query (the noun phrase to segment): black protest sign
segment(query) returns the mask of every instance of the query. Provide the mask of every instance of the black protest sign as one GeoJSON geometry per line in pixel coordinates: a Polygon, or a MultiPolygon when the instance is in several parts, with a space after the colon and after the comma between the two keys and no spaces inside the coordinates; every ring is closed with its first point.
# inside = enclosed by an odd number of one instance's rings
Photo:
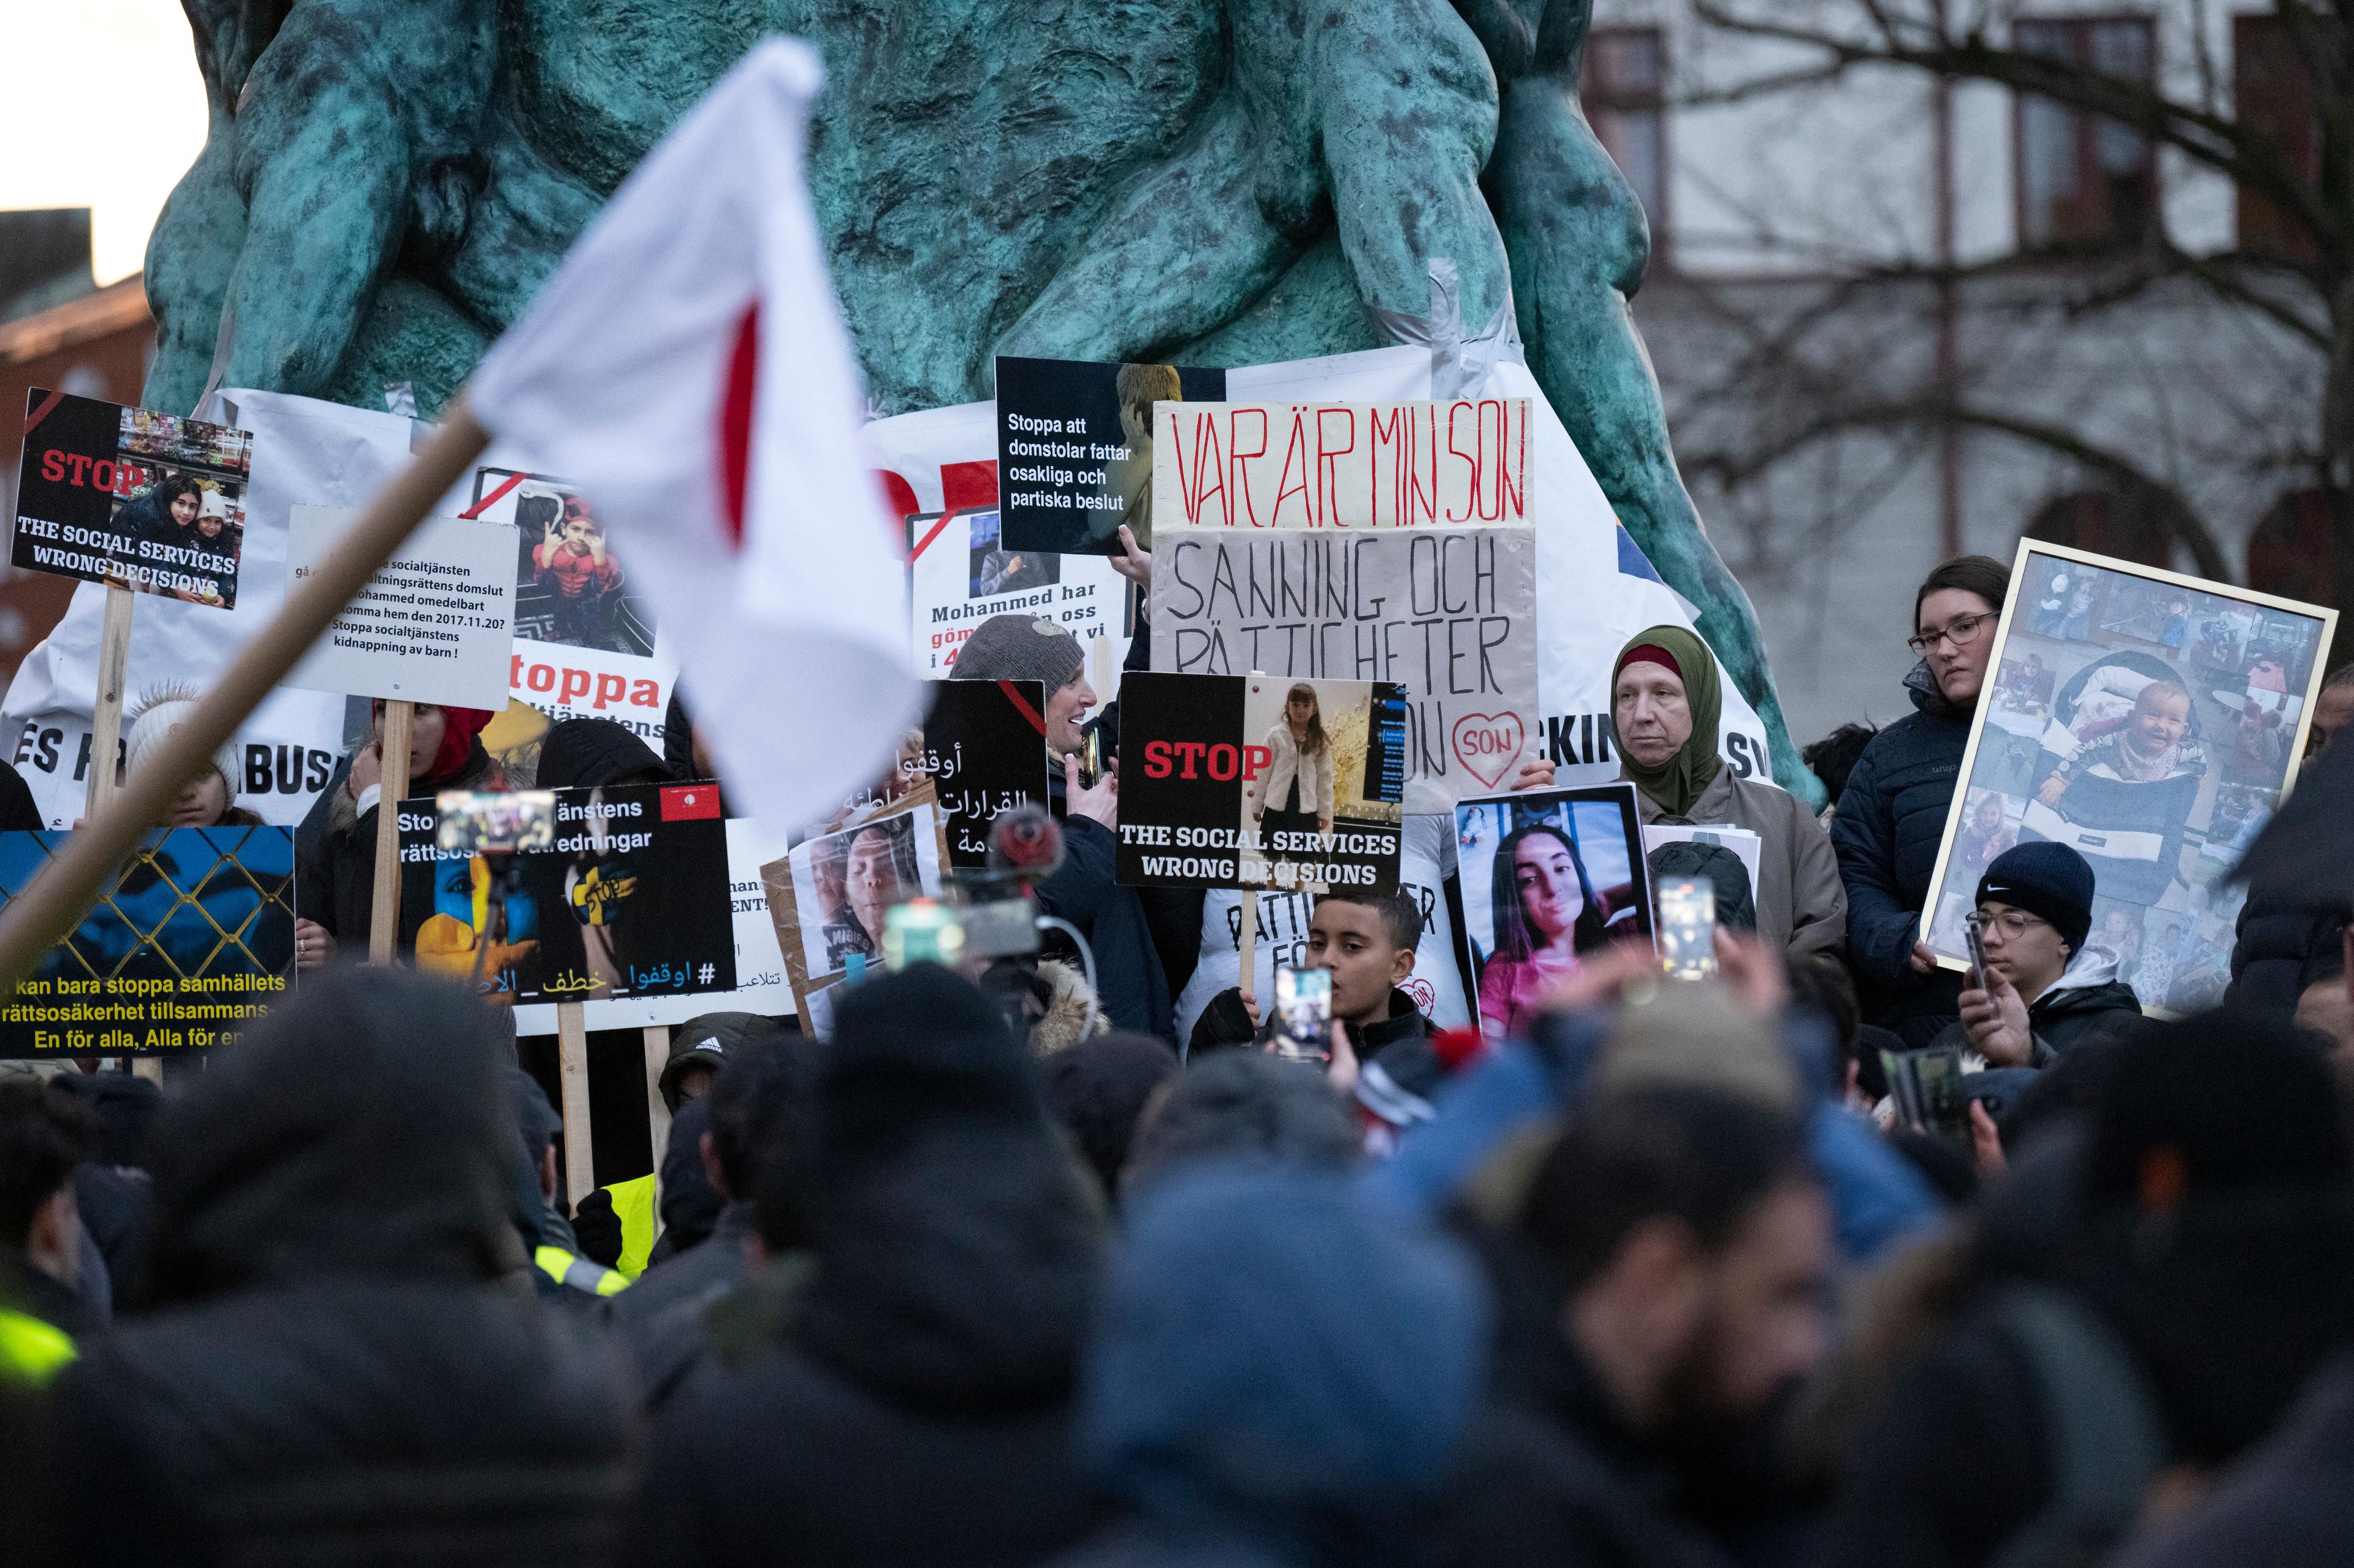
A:
{"type": "Polygon", "coordinates": [[[1164,366],[1000,357],[996,361],[1000,506],[1004,550],[1074,554],[1119,554],[1119,527],[1129,524],[1140,546],[1151,546],[1154,404],[1165,401],[1222,401],[1225,391],[1225,371],[1164,366]]]}
{"type": "Polygon", "coordinates": [[[1136,672],[1122,683],[1118,880],[1134,885],[1351,889],[1380,893],[1395,889],[1399,874],[1405,768],[1405,694],[1395,683],[1248,676],[1193,676],[1136,672]]]}
{"type": "Polygon", "coordinates": [[[907,777],[928,776],[935,783],[952,867],[962,869],[985,866],[990,829],[997,815],[1028,802],[1044,803],[1049,799],[1044,687],[1041,682],[970,680],[934,683],[934,699],[915,755],[902,759],[901,769],[907,777]]]}
{"type": "Polygon", "coordinates": [[[36,387],[29,390],[11,560],[16,568],[101,582],[228,609],[235,605],[252,447],[249,431],[36,387]]]}
{"type": "Polygon", "coordinates": [[[584,1001],[731,991],[737,985],[726,832],[716,785],[596,786],[557,790],[554,840],[546,851],[509,854],[444,854],[436,841],[437,808],[432,797],[401,801],[399,821],[404,938],[419,967],[474,983],[495,1003],[584,1001]]]}
{"type": "MultiPolygon", "coordinates": [[[[0,1058],[54,1058],[74,1054],[184,1054],[224,1043],[286,991],[293,958],[293,836],[291,829],[253,826],[174,830],[150,836],[68,938],[48,950],[14,996],[0,1005],[0,1058]]],[[[71,836],[63,832],[0,832],[0,901],[19,895],[71,836]]]]}

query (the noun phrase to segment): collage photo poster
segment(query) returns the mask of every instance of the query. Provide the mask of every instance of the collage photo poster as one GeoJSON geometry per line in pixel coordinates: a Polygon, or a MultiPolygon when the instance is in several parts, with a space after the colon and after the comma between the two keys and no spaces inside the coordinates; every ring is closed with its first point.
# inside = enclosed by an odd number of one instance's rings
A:
{"type": "Polygon", "coordinates": [[[1932,885],[1925,942],[1946,968],[1967,967],[1966,922],[1979,878],[1995,857],[2020,842],[2055,841],[2079,851],[2094,872],[2096,893],[2086,951],[2070,959],[2074,975],[2104,964],[2150,1010],[2179,1016],[2221,1002],[2245,889],[2224,879],[2278,806],[2301,763],[2336,611],[2030,539],[2021,542],[1932,885]]]}

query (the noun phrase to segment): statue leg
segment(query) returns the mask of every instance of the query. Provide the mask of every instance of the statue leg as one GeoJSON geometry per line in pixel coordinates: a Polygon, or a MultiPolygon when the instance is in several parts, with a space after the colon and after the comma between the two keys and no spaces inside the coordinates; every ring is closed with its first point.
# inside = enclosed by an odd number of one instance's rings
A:
{"type": "Polygon", "coordinates": [[[1777,782],[1819,808],[1824,789],[1797,756],[1772,683],[1764,642],[1746,594],[1717,555],[1674,464],[1658,384],[1628,305],[1649,258],[1649,238],[1639,203],[1561,85],[1541,76],[1515,81],[1506,96],[1490,180],[1512,265],[1518,318],[1530,365],[1625,525],[1668,584],[1700,609],[1699,629],[1766,726],[1777,782]]]}

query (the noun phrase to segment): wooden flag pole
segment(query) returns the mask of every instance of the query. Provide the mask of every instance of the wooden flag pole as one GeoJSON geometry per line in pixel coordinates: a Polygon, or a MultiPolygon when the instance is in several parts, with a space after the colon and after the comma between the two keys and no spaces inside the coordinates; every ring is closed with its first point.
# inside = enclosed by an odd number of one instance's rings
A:
{"type": "Polygon", "coordinates": [[[559,1054],[559,1080],[568,1207],[567,1213],[577,1212],[582,1200],[595,1189],[584,1005],[578,1001],[563,1001],[557,1004],[559,1054]]]}
{"type": "Polygon", "coordinates": [[[451,405],[439,435],[380,491],[315,571],[292,589],[277,617],[241,648],[187,720],[173,728],[147,760],[0,914],[0,994],[11,994],[48,948],[74,930],[149,824],[164,820],[182,788],[208,762],[488,445],[489,434],[472,416],[461,393],[451,405]]]}
{"type": "Polygon", "coordinates": [[[414,705],[410,701],[393,699],[386,701],[380,747],[381,764],[373,893],[369,935],[369,962],[382,965],[394,962],[399,921],[401,880],[398,854],[398,804],[408,794],[414,705]]]}
{"type": "Polygon", "coordinates": [[[1239,907],[1240,917],[1238,984],[1241,991],[1255,995],[1256,950],[1257,937],[1257,889],[1245,889],[1239,907]]]}

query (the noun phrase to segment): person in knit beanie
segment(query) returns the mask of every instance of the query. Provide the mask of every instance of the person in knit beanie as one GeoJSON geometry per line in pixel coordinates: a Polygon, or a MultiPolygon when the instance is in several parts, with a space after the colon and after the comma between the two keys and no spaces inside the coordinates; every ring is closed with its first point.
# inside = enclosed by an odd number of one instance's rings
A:
{"type": "Polygon", "coordinates": [[[2094,1025],[2123,1011],[2138,1016],[2141,1004],[2133,990],[2116,980],[2115,956],[2104,948],[2087,946],[2096,880],[2085,858],[2067,845],[2040,840],[2015,845],[1989,863],[1977,888],[1977,906],[1988,973],[1975,977],[1959,998],[1959,1021],[1936,1037],[1935,1044],[1960,1046],[1996,1068],[2047,1066],[2094,1025]]]}
{"type": "MultiPolygon", "coordinates": [[[[165,821],[172,828],[262,824],[262,819],[253,811],[235,806],[239,768],[235,742],[223,745],[210,759],[210,766],[184,785],[165,821]]],[[[132,776],[161,746],[169,733],[192,716],[197,706],[196,694],[183,688],[170,687],[150,695],[129,717],[125,743],[124,778],[132,776]]]]}
{"type": "Polygon", "coordinates": [[[1103,773],[1091,787],[1081,788],[1076,757],[1086,738],[1087,711],[1098,699],[1085,675],[1086,659],[1079,642],[1066,629],[1048,618],[1010,613],[984,620],[959,648],[950,676],[961,680],[1038,681],[1044,688],[1046,744],[1051,757],[1048,804],[1066,832],[1063,868],[1035,888],[1042,911],[1073,923],[1086,938],[1096,957],[1099,1002],[1114,1028],[1173,1039],[1168,972],[1155,946],[1152,925],[1136,889],[1118,885],[1114,868],[1118,827],[1117,726],[1105,736],[1103,773]]]}
{"type": "Polygon", "coordinates": [[[1085,654],[1075,635],[1051,619],[1018,613],[997,615],[981,623],[958,650],[949,678],[1041,682],[1046,694],[1047,743],[1056,758],[1066,758],[1080,749],[1087,711],[1099,699],[1085,678],[1085,654]]]}

